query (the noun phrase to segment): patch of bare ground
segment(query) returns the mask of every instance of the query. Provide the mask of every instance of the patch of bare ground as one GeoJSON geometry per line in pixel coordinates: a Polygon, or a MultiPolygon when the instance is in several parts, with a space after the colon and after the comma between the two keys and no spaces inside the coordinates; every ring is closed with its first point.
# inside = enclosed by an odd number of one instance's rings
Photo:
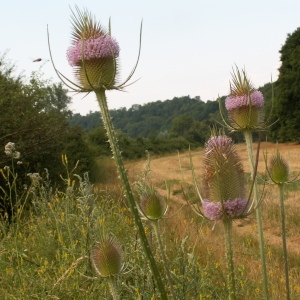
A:
{"type": "MultiPolygon", "coordinates": [[[[193,180],[190,159],[191,156],[198,184],[200,183],[202,174],[204,149],[200,148],[191,152],[177,153],[168,156],[151,158],[151,181],[162,195],[167,196],[166,190],[164,186],[165,181],[170,183],[171,187],[171,206],[177,207],[172,209],[173,212],[180,207],[183,206],[182,210],[190,210],[182,193],[182,183],[193,186],[193,180]]],[[[263,212],[264,220],[263,222],[266,246],[281,246],[282,241],[281,234],[281,225],[280,220],[278,191],[276,186],[272,185],[265,185],[263,196],[263,212]]],[[[277,146],[282,156],[288,161],[291,171],[295,174],[300,171],[300,144],[276,144],[265,142],[260,145],[261,150],[259,157],[258,172],[259,176],[264,177],[266,170],[264,158],[264,153],[268,157],[276,153],[277,146]]],[[[295,190],[286,192],[286,206],[287,228],[292,227],[289,223],[295,213],[299,212],[299,215],[293,217],[299,219],[298,225],[300,223],[300,200],[299,202],[300,191],[295,190]]],[[[237,235],[251,235],[256,240],[257,234],[255,215],[253,214],[249,219],[238,221],[234,223],[235,231],[237,235]]],[[[288,237],[287,242],[288,251],[296,254],[300,254],[300,231],[296,225],[287,233],[288,237]]],[[[145,169],[146,163],[145,159],[140,161],[128,162],[126,166],[131,181],[136,181],[145,169]]],[[[241,158],[245,172],[250,173],[248,159],[247,150],[245,144],[237,144],[235,147],[241,158]]],[[[172,222],[178,222],[179,218],[174,218],[172,222]]],[[[253,144],[256,151],[257,144],[253,144]]],[[[180,227],[180,224],[175,225],[180,227]]]]}

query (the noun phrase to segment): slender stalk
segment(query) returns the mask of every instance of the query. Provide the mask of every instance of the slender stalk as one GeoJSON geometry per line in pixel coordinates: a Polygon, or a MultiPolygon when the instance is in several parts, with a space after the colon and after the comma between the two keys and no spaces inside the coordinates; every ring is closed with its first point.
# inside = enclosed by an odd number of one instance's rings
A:
{"type": "Polygon", "coordinates": [[[167,278],[172,296],[173,299],[176,300],[176,296],[173,285],[173,282],[168,265],[167,259],[165,253],[161,239],[161,237],[159,233],[159,229],[158,220],[151,222],[154,229],[154,230],[158,243],[162,257],[166,272],[167,278]]]}
{"type": "Polygon", "coordinates": [[[115,278],[113,276],[109,276],[108,279],[109,286],[111,294],[113,298],[113,300],[119,300],[120,298],[118,294],[116,289],[115,278]]]}
{"type": "MultiPolygon", "coordinates": [[[[264,240],[262,221],[262,213],[260,205],[258,205],[259,199],[258,198],[258,188],[257,181],[255,178],[253,190],[254,200],[255,205],[257,205],[256,212],[256,216],[258,231],[259,244],[261,263],[263,282],[263,287],[265,298],[267,300],[269,299],[268,286],[268,280],[267,275],[266,262],[264,240]]],[[[252,179],[253,179],[255,171],[255,162],[253,152],[252,135],[251,131],[245,131],[244,134],[245,140],[246,142],[248,155],[251,174],[252,179]]]]}
{"type": "Polygon", "coordinates": [[[284,202],[283,189],[284,185],[279,183],[278,188],[279,186],[280,198],[281,217],[282,233],[282,243],[283,247],[284,265],[285,274],[286,292],[286,299],[289,300],[290,300],[290,292],[289,277],[288,262],[288,258],[286,242],[286,235],[285,216],[285,211],[284,202]]]}
{"type": "Polygon", "coordinates": [[[126,172],[118,145],[117,138],[114,131],[113,126],[109,112],[106,98],[104,89],[96,91],[97,99],[101,110],[101,114],[103,121],[104,126],[106,130],[110,144],[111,149],[114,157],[119,175],[125,191],[131,212],[134,218],[135,224],[137,228],[144,251],[149,261],[151,270],[156,282],[159,291],[161,295],[161,299],[167,299],[167,297],[161,277],[147,239],[143,225],[141,221],[137,207],[130,184],[126,172]]]}
{"type": "Polygon", "coordinates": [[[227,275],[228,277],[228,282],[229,300],[236,300],[235,278],[234,265],[233,259],[232,238],[232,220],[228,219],[224,219],[223,221],[225,232],[225,239],[226,255],[228,271],[227,275]]]}

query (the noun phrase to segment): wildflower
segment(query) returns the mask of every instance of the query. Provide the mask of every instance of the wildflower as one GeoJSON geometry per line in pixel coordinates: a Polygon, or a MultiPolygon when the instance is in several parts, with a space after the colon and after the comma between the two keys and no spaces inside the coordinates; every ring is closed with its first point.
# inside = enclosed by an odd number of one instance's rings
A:
{"type": "Polygon", "coordinates": [[[225,106],[228,112],[228,114],[231,125],[229,125],[230,128],[236,130],[245,131],[257,129],[261,127],[263,116],[264,98],[262,93],[254,88],[252,84],[248,78],[245,71],[240,72],[238,68],[232,73],[232,81],[230,87],[230,92],[229,96],[225,100],[225,106]]]}
{"type": "MultiPolygon", "coordinates": [[[[120,151],[116,134],[112,123],[110,114],[107,103],[106,90],[123,90],[134,74],[137,67],[140,55],[140,47],[137,62],[128,76],[123,83],[117,84],[119,47],[117,43],[111,36],[110,25],[107,33],[87,10],[82,12],[76,6],[77,15],[73,14],[72,18],[73,32],[73,48],[69,48],[67,53],[69,62],[74,65],[75,77],[79,83],[74,83],[63,75],[55,68],[56,73],[60,78],[69,88],[78,93],[84,93],[95,92],[100,109],[101,114],[118,172],[123,185],[131,212],[136,225],[145,254],[149,261],[153,276],[155,280],[162,299],[167,299],[166,293],[161,276],[152,252],[149,245],[133,194],[124,166],[120,151]],[[80,52],[79,45],[82,44],[81,57],[81,62],[77,59],[80,52]],[[95,52],[91,53],[94,48],[95,52]]],[[[109,270],[100,271],[102,258],[107,259],[102,255],[107,248],[100,243],[95,245],[91,259],[94,265],[98,270],[98,274],[108,276],[112,274],[109,270]]],[[[106,238],[105,241],[113,247],[114,243],[110,243],[106,238]]],[[[113,252],[118,254],[117,247],[113,252]]],[[[140,45],[141,47],[141,34],[140,36],[140,45]]]]}
{"type": "Polygon", "coordinates": [[[223,203],[219,202],[214,203],[204,199],[202,203],[203,211],[204,214],[208,219],[213,220],[219,220],[227,217],[232,219],[239,218],[240,218],[247,215],[248,209],[247,210],[248,201],[247,199],[235,198],[237,199],[225,201],[223,205],[225,206],[223,207],[222,208],[222,204],[223,203]]]}
{"type": "Polygon", "coordinates": [[[118,42],[96,21],[88,11],[81,12],[77,9],[78,17],[73,14],[72,21],[73,29],[72,38],[73,36],[72,44],[67,51],[67,58],[71,66],[75,67],[75,76],[79,82],[86,91],[90,91],[104,88],[105,89],[110,89],[114,86],[117,72],[117,58],[119,55],[120,50],[118,42]]]}
{"type": "Polygon", "coordinates": [[[119,274],[123,271],[124,265],[124,258],[123,251],[117,242],[116,238],[106,235],[102,236],[100,241],[96,242],[92,250],[90,258],[93,266],[97,274],[101,277],[107,277],[114,276],[119,274]]]}
{"type": "Polygon", "coordinates": [[[19,153],[21,152],[15,151],[14,151],[12,155],[12,158],[17,159],[19,159],[21,154],[19,153]]]}
{"type": "Polygon", "coordinates": [[[69,62],[71,66],[79,66],[82,64],[82,60],[88,60],[100,58],[111,57],[115,56],[116,58],[119,54],[119,46],[117,42],[107,34],[105,35],[103,34],[102,36],[89,38],[85,40],[81,40],[77,41],[74,45],[69,47],[67,51],[67,57],[69,62]],[[84,42],[84,47],[82,46],[84,42]]]}
{"type": "MultiPolygon", "coordinates": [[[[254,198],[253,202],[256,207],[256,220],[257,220],[260,255],[261,259],[262,273],[265,299],[269,299],[268,294],[268,285],[266,263],[264,248],[264,243],[261,208],[259,205],[260,200],[258,198],[258,187],[256,179],[255,161],[254,158],[252,140],[252,132],[256,130],[264,130],[267,126],[267,121],[265,124],[263,120],[264,114],[264,101],[263,94],[255,89],[246,74],[245,70],[240,71],[237,67],[235,71],[232,72],[232,80],[230,84],[230,93],[225,102],[225,106],[228,112],[229,123],[226,122],[221,112],[223,120],[228,128],[234,131],[241,131],[243,134],[246,142],[248,155],[250,164],[250,170],[253,183],[253,192],[254,198]]],[[[259,152],[259,148],[258,147],[257,156],[259,152]]]]}
{"type": "Polygon", "coordinates": [[[208,140],[206,144],[204,165],[205,167],[205,171],[203,183],[205,196],[202,202],[202,207],[204,216],[211,220],[218,220],[226,218],[234,219],[237,218],[242,218],[248,214],[248,201],[245,196],[245,179],[241,161],[235,149],[234,150],[232,139],[223,134],[218,136],[213,136],[208,140]]]}
{"type": "Polygon", "coordinates": [[[15,143],[10,142],[5,145],[5,151],[4,151],[6,155],[14,159],[19,159],[21,155],[20,152],[16,151],[15,143]]]}
{"type": "Polygon", "coordinates": [[[12,156],[12,155],[15,150],[15,143],[10,142],[6,144],[5,147],[5,154],[8,156],[12,156]]]}
{"type": "Polygon", "coordinates": [[[289,166],[287,162],[281,155],[277,147],[276,154],[273,155],[270,160],[267,166],[267,158],[265,154],[265,161],[267,169],[268,174],[274,184],[278,185],[279,195],[280,206],[281,224],[282,246],[284,262],[285,283],[286,291],[286,299],[290,299],[290,293],[289,268],[288,255],[286,238],[286,218],[284,198],[284,188],[285,184],[294,182],[298,181],[299,173],[293,180],[289,180],[290,171],[289,166]]]}

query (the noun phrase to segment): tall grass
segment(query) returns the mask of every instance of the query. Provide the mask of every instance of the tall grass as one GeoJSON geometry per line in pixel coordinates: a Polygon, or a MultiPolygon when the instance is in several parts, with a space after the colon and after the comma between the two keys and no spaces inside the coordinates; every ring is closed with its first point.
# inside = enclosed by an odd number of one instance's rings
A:
{"type": "MultiPolygon", "coordinates": [[[[124,201],[122,192],[115,182],[115,176],[106,175],[109,180],[104,184],[95,187],[90,181],[87,174],[75,175],[76,170],[66,172],[69,176],[64,179],[65,187],[61,190],[54,190],[47,178],[19,191],[19,202],[15,203],[13,220],[1,217],[0,266],[0,293],[2,299],[112,299],[106,279],[97,277],[89,258],[92,246],[104,229],[116,236],[125,253],[125,274],[116,277],[116,289],[121,299],[159,299],[159,293],[148,266],[132,217],[124,201]],[[20,204],[25,197],[30,205],[22,210],[20,204]]],[[[171,201],[169,217],[160,221],[160,234],[165,251],[177,299],[227,299],[226,266],[223,245],[223,229],[220,223],[215,224],[196,217],[189,207],[171,201]]],[[[260,262],[255,222],[253,217],[233,223],[237,299],[262,299],[260,262]]],[[[262,212],[265,222],[267,269],[270,288],[270,296],[275,300],[284,299],[284,287],[283,260],[280,241],[280,215],[276,192],[272,186],[266,186],[262,212]],[[273,234],[277,229],[278,239],[273,234]]],[[[299,239],[300,207],[294,200],[298,198],[299,183],[294,183],[285,190],[286,202],[287,235],[289,255],[291,299],[300,299],[300,264],[299,247],[293,247],[292,242],[299,239]]],[[[150,223],[145,222],[146,234],[166,286],[167,281],[162,257],[150,223]]],[[[175,185],[179,183],[175,178],[171,183],[175,185]]],[[[177,197],[180,191],[175,187],[177,197]]]]}

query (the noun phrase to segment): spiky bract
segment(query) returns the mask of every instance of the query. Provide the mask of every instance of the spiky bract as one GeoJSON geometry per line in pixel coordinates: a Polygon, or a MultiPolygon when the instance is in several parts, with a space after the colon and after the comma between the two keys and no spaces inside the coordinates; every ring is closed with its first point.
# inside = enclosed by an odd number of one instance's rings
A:
{"type": "Polygon", "coordinates": [[[158,220],[162,218],[165,214],[167,210],[167,203],[165,198],[158,194],[158,193],[154,188],[150,186],[150,187],[147,186],[142,193],[141,191],[140,194],[140,207],[143,214],[147,219],[152,220],[158,220]]]}
{"type": "Polygon", "coordinates": [[[235,218],[242,217],[248,212],[246,208],[249,201],[245,200],[245,178],[241,161],[233,145],[232,139],[224,135],[210,137],[206,144],[204,164],[204,176],[203,181],[204,191],[203,212],[209,219],[216,220],[225,217],[235,218]]]}
{"type": "Polygon", "coordinates": [[[110,89],[114,87],[117,74],[117,58],[119,55],[120,48],[116,40],[112,38],[109,32],[105,31],[102,27],[93,17],[89,12],[85,10],[82,13],[76,6],[77,16],[73,12],[72,21],[73,28],[72,37],[72,46],[69,47],[67,51],[67,57],[71,66],[75,67],[75,76],[79,82],[86,91],[93,91],[101,89],[110,89]]]}
{"type": "Polygon", "coordinates": [[[115,237],[105,235],[100,238],[100,241],[96,242],[93,247],[90,258],[94,268],[97,274],[101,277],[108,277],[117,275],[121,273],[123,269],[124,265],[124,257],[123,252],[115,237]]]}

